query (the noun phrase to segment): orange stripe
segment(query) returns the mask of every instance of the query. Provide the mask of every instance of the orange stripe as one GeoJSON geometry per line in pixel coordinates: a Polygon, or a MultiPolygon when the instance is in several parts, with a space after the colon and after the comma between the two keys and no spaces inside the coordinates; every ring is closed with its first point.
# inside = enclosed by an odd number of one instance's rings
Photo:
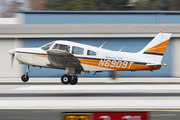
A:
{"type": "Polygon", "coordinates": [[[160,67],[154,67],[143,65],[132,64],[131,67],[132,70],[154,70],[162,68],[160,67]]]}
{"type": "Polygon", "coordinates": [[[152,67],[144,65],[133,64],[129,64],[129,63],[126,65],[122,64],[124,63],[118,63],[119,69],[117,66],[116,68],[117,63],[117,61],[115,65],[111,62],[104,62],[103,66],[99,65],[100,61],[96,60],[81,59],[79,59],[83,65],[84,64],[98,67],[106,68],[114,70],[122,71],[129,70],[154,70],[162,68],[160,67],[152,67]],[[105,66],[105,63],[109,65],[107,66],[105,66]],[[110,67],[113,66],[115,67],[110,67]],[[121,64],[121,66],[119,65],[121,64]],[[126,68],[123,68],[124,67],[126,68]]]}
{"type": "Polygon", "coordinates": [[[145,51],[148,52],[153,52],[164,53],[168,44],[169,40],[169,39],[155,46],[150,48],[147,50],[145,51]]]}
{"type": "Polygon", "coordinates": [[[35,54],[31,54],[35,56],[47,58],[47,55],[43,55],[35,54]]]}
{"type": "Polygon", "coordinates": [[[98,60],[91,60],[83,59],[79,59],[83,65],[84,64],[95,66],[98,66],[99,62],[98,60]]]}

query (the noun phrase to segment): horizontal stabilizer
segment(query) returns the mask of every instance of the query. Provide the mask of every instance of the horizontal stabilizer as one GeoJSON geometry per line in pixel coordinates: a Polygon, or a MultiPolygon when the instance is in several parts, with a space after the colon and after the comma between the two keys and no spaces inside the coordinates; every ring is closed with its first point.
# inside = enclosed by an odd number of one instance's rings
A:
{"type": "Polygon", "coordinates": [[[155,67],[161,67],[159,66],[163,67],[161,66],[167,66],[167,64],[151,64],[147,63],[146,65],[148,66],[155,67]]]}

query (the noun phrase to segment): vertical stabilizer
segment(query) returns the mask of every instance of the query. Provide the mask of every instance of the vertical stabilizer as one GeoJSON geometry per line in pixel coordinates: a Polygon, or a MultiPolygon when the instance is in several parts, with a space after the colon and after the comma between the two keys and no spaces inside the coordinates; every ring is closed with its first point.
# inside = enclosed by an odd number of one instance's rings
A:
{"type": "Polygon", "coordinates": [[[140,57],[140,58],[149,60],[157,63],[161,63],[161,61],[163,57],[165,51],[169,41],[172,34],[168,33],[159,33],[149,44],[138,53],[140,57]]]}

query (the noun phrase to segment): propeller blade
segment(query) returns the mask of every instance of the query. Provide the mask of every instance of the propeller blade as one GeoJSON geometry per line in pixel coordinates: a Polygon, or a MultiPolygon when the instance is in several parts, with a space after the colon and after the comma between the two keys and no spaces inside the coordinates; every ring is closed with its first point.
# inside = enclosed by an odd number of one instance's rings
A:
{"type": "Polygon", "coordinates": [[[14,55],[12,55],[11,64],[11,69],[13,69],[14,57],[14,55]]]}
{"type": "Polygon", "coordinates": [[[12,55],[11,62],[11,69],[12,69],[14,61],[15,51],[15,49],[13,49],[7,52],[12,55]]]}
{"type": "Polygon", "coordinates": [[[12,55],[11,62],[11,71],[13,69],[14,59],[15,55],[15,51],[17,43],[17,37],[15,38],[14,49],[8,51],[8,53],[12,55]]]}

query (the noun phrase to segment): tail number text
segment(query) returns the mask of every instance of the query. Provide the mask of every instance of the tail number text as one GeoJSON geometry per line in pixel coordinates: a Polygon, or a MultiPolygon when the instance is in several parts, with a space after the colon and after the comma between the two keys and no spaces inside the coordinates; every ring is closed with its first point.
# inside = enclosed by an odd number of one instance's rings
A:
{"type": "Polygon", "coordinates": [[[127,69],[131,68],[131,65],[135,62],[121,61],[111,60],[107,60],[105,59],[104,61],[102,58],[98,65],[99,66],[110,67],[114,68],[114,67],[118,68],[122,67],[120,68],[129,68],[127,69]]]}

